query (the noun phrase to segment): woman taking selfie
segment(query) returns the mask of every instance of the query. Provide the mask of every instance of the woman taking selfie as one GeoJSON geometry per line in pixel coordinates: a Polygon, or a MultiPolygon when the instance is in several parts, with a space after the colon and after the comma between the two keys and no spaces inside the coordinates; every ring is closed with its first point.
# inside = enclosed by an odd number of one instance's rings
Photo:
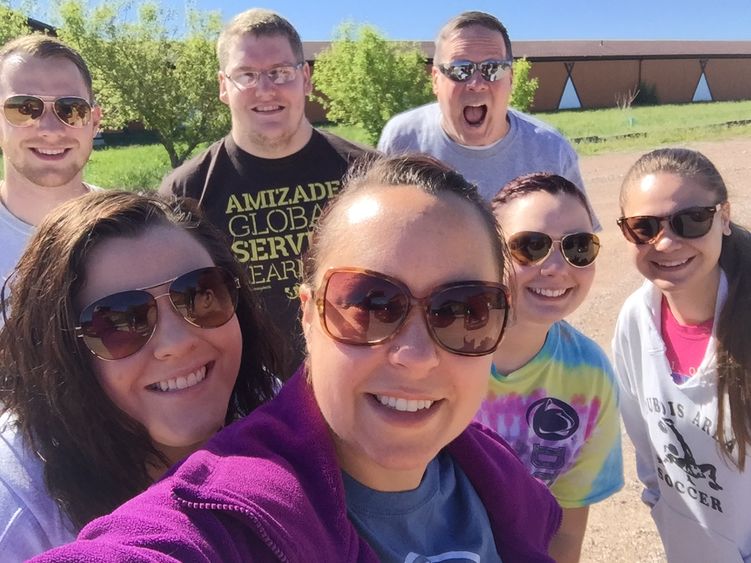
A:
{"type": "Polygon", "coordinates": [[[72,539],[82,526],[144,490],[173,464],[198,448],[223,426],[247,413],[272,396],[277,359],[266,323],[241,268],[236,264],[222,236],[190,209],[130,193],[100,192],[64,203],[44,221],[16,267],[4,305],[5,325],[0,331],[0,548],[3,561],[21,560],[72,539]]]}
{"type": "Polygon", "coordinates": [[[391,562],[434,560],[548,562],[547,547],[560,522],[560,509],[546,488],[530,476],[508,445],[472,419],[485,395],[492,354],[502,337],[508,306],[504,280],[505,248],[491,211],[464,178],[429,157],[383,157],[351,174],[342,192],[319,219],[307,259],[301,291],[303,332],[307,343],[307,362],[271,402],[223,432],[155,487],[83,530],[79,541],[44,555],[40,560],[125,558],[143,560],[391,562]]]}
{"type": "Polygon", "coordinates": [[[751,435],[751,340],[748,335],[751,306],[751,234],[731,221],[727,187],[715,166],[702,154],[688,149],[660,149],[643,155],[626,174],[620,196],[622,216],[618,221],[636,266],[646,281],[624,304],[618,320],[614,341],[615,368],[622,388],[621,405],[624,422],[636,449],[638,475],[644,486],[642,499],[650,507],[669,561],[720,561],[724,563],[751,562],[751,472],[749,462],[751,435]]]}

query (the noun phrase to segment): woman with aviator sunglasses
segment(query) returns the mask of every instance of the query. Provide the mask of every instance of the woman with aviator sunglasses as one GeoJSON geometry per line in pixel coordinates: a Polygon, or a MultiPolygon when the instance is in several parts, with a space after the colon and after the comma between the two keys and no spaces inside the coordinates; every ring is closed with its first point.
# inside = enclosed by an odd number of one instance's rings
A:
{"type": "Polygon", "coordinates": [[[579,560],[590,505],[611,496],[623,486],[623,479],[616,385],[609,360],[597,344],[563,320],[581,305],[593,282],[600,243],[593,231],[592,217],[582,192],[571,182],[561,176],[545,173],[534,173],[511,180],[492,200],[493,212],[503,228],[510,251],[514,286],[513,314],[503,340],[493,356],[489,393],[475,418],[497,432],[513,446],[531,474],[545,482],[563,509],[562,526],[551,547],[551,556],[560,563],[579,560]]]}
{"type": "Polygon", "coordinates": [[[560,520],[560,509],[544,486],[529,475],[509,446],[488,429],[470,422],[486,392],[491,356],[502,336],[508,303],[504,286],[505,246],[491,211],[464,178],[427,156],[380,158],[351,173],[343,190],[319,219],[304,267],[301,290],[302,324],[308,351],[306,362],[274,400],[223,432],[168,477],[110,515],[85,527],[78,542],[41,556],[40,561],[107,560],[116,553],[121,559],[163,560],[164,554],[181,561],[268,561],[385,562],[456,558],[509,563],[553,561],[545,553],[560,520]]]}
{"type": "Polygon", "coordinates": [[[0,548],[3,561],[22,560],[74,538],[76,530],[147,488],[172,464],[198,448],[221,427],[246,414],[273,395],[278,360],[272,333],[243,273],[221,235],[187,201],[179,204],[125,192],[102,192],[83,196],[62,205],[44,220],[21,259],[4,295],[3,313],[7,320],[0,333],[0,548]]]}
{"type": "Polygon", "coordinates": [[[644,154],[625,175],[620,194],[622,217],[618,220],[637,268],[647,281],[628,299],[619,314],[613,344],[615,366],[621,388],[621,408],[625,426],[636,448],[638,474],[644,486],[642,499],[651,509],[669,561],[751,562],[751,523],[748,506],[751,499],[751,472],[749,465],[751,434],[751,342],[748,335],[751,321],[751,233],[731,221],[727,187],[715,166],[701,152],[669,147],[644,154]]]}

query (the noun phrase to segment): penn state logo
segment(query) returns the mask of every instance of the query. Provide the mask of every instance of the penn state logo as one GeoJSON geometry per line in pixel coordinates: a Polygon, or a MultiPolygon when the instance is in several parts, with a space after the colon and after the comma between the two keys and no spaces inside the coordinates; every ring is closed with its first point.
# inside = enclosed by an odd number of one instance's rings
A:
{"type": "Polygon", "coordinates": [[[538,400],[531,404],[526,413],[527,423],[539,438],[552,441],[558,441],[566,439],[573,435],[579,427],[580,423],[578,414],[569,404],[557,398],[548,397],[538,400]]]}

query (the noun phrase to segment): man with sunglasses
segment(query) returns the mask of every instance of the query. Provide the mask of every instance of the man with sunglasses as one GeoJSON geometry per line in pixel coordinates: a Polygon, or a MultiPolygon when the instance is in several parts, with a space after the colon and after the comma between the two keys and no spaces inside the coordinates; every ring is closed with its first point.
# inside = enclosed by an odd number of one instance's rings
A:
{"type": "Polygon", "coordinates": [[[82,182],[82,171],[90,155],[100,120],[100,111],[93,103],[91,74],[82,58],[76,51],[54,38],[42,35],[29,35],[10,41],[0,49],[0,99],[3,105],[3,116],[0,120],[0,142],[4,164],[4,175],[0,189],[0,284],[10,275],[35,227],[49,211],[64,201],[90,191],[92,187],[82,182]]]}
{"type": "Polygon", "coordinates": [[[199,201],[207,217],[228,234],[236,258],[246,265],[254,288],[260,291],[268,309],[284,336],[296,348],[286,373],[290,374],[302,359],[302,341],[299,331],[297,289],[301,271],[301,256],[306,250],[312,225],[329,199],[339,190],[341,179],[352,160],[366,150],[336,136],[313,128],[304,113],[306,97],[311,91],[310,69],[305,60],[300,36],[289,22],[274,12],[262,9],[250,9],[236,16],[221,33],[217,45],[219,64],[219,99],[229,106],[232,122],[231,133],[167,176],[162,183],[159,193],[193,197],[199,201]]]}
{"type": "MultiPolygon", "coordinates": [[[[583,190],[583,184],[576,153],[567,141],[550,126],[523,113],[509,108],[509,101],[512,89],[512,46],[506,29],[497,18],[484,12],[470,11],[458,15],[445,24],[436,38],[432,82],[437,101],[394,116],[385,126],[378,144],[379,149],[389,154],[418,151],[435,156],[454,168],[477,186],[481,194],[488,201],[510,180],[527,173],[548,172],[563,176],[583,190]]],[[[600,225],[595,218],[595,226],[599,231],[600,225]]]]}

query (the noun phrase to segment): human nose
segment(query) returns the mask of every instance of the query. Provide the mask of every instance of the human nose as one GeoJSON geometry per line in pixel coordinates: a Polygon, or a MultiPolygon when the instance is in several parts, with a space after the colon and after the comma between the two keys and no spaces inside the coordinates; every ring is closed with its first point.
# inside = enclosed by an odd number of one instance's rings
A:
{"type": "Polygon", "coordinates": [[[193,350],[196,346],[198,338],[196,332],[201,329],[189,324],[185,319],[173,306],[167,293],[155,297],[157,304],[157,321],[154,333],[152,337],[154,356],[158,359],[167,359],[184,355],[193,350]]]}
{"type": "Polygon", "coordinates": [[[410,313],[396,336],[391,340],[389,350],[390,360],[394,363],[409,369],[416,375],[424,374],[438,364],[438,355],[437,344],[434,340],[429,330],[425,313],[421,304],[412,307],[410,313]]]}
{"type": "Polygon", "coordinates": [[[467,88],[471,90],[482,90],[487,88],[487,82],[481,75],[479,68],[475,68],[467,82],[467,88]]]}
{"type": "Polygon", "coordinates": [[[42,132],[56,132],[64,128],[65,126],[55,113],[53,106],[54,102],[44,101],[44,108],[42,114],[38,120],[38,129],[42,132]]]}
{"type": "Polygon", "coordinates": [[[560,241],[553,241],[551,250],[546,258],[541,265],[541,273],[544,275],[552,275],[562,271],[566,268],[567,264],[563,255],[560,241]]]}
{"type": "Polygon", "coordinates": [[[665,251],[670,249],[675,246],[681,247],[681,237],[678,236],[667,223],[667,219],[662,219],[660,226],[660,231],[657,235],[656,239],[652,242],[652,246],[659,251],[665,251]]]}

